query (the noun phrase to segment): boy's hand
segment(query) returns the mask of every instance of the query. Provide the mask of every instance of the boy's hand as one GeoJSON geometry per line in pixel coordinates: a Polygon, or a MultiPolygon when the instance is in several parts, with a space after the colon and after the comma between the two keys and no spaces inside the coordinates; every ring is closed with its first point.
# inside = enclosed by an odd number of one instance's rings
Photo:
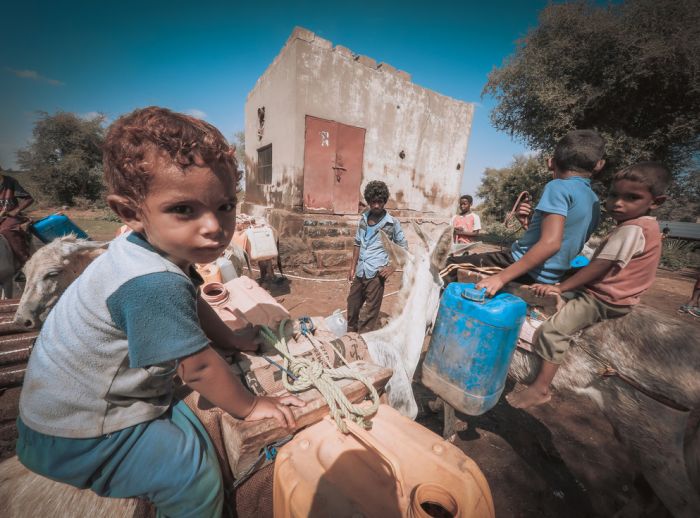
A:
{"type": "Polygon", "coordinates": [[[536,296],[543,297],[549,294],[554,294],[561,295],[561,290],[558,285],[542,284],[533,284],[528,288],[535,292],[536,296]]]}
{"type": "Polygon", "coordinates": [[[396,269],[392,266],[391,265],[387,265],[380,270],[378,271],[378,275],[382,278],[386,280],[391,274],[395,272],[396,269]]]}
{"type": "Polygon", "coordinates": [[[353,281],[355,276],[355,267],[352,267],[349,272],[348,275],[348,281],[353,281]]]}
{"type": "Polygon", "coordinates": [[[529,224],[529,218],[533,211],[532,205],[528,202],[521,202],[518,206],[516,210],[515,216],[524,228],[527,229],[529,224]]]}
{"type": "Polygon", "coordinates": [[[502,280],[498,273],[486,278],[479,282],[476,286],[477,289],[486,289],[486,294],[490,297],[494,296],[505,284],[502,280]]]}
{"type": "Polygon", "coordinates": [[[260,326],[249,326],[233,332],[235,338],[234,347],[239,350],[245,352],[255,352],[259,350],[260,345],[264,343],[264,339],[260,333],[260,326]]]}
{"type": "Polygon", "coordinates": [[[244,419],[246,421],[252,421],[261,420],[267,418],[274,418],[284,427],[291,429],[296,426],[296,422],[292,412],[289,406],[303,407],[306,403],[302,400],[292,395],[286,395],[288,396],[276,397],[260,396],[256,397],[254,405],[251,411],[244,419]]]}

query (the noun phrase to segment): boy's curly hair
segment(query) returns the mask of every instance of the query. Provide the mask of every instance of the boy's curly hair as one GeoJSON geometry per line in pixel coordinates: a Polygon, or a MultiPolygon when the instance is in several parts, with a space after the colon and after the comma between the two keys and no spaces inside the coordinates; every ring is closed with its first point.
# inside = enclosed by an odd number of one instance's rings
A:
{"type": "Polygon", "coordinates": [[[195,164],[196,157],[212,169],[223,167],[230,170],[232,174],[237,175],[237,163],[235,157],[235,147],[230,146],[220,132],[212,125],[202,120],[163,108],[153,106],[137,110],[121,117],[110,126],[103,147],[104,178],[110,193],[124,196],[138,203],[145,199],[152,176],[153,161],[147,161],[147,154],[160,151],[166,153],[174,163],[183,171],[195,164]]]}
{"type": "Polygon", "coordinates": [[[366,186],[364,190],[364,197],[367,203],[371,203],[371,200],[376,199],[381,199],[385,204],[389,198],[389,191],[386,183],[382,181],[375,180],[369,182],[366,186]]]}
{"type": "Polygon", "coordinates": [[[672,178],[670,171],[660,162],[647,161],[633,164],[624,168],[613,175],[613,182],[620,180],[628,180],[638,182],[644,184],[649,190],[653,197],[664,195],[672,178]]]}

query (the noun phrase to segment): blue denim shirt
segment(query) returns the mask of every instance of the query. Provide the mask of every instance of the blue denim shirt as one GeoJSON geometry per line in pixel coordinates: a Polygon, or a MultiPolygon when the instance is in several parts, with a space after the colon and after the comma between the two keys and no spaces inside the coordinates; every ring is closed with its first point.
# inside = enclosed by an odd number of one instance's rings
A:
{"type": "Polygon", "coordinates": [[[365,211],[361,216],[355,238],[355,246],[361,247],[355,273],[357,277],[371,278],[375,277],[378,271],[389,263],[389,257],[383,246],[379,233],[381,231],[385,233],[387,237],[400,246],[407,250],[407,241],[398,220],[394,218],[387,212],[381,220],[374,225],[368,225],[368,217],[369,211],[365,211]]]}

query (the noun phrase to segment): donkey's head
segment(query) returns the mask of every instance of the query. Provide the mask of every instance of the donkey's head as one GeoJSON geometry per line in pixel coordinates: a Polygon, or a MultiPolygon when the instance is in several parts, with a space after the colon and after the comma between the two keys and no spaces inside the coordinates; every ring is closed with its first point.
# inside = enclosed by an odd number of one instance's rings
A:
{"type": "Polygon", "coordinates": [[[419,246],[415,249],[413,254],[400,247],[391,241],[382,233],[381,237],[385,248],[389,254],[391,263],[396,265],[403,270],[402,285],[399,295],[399,307],[404,307],[410,296],[413,302],[419,301],[425,306],[425,325],[432,325],[438,308],[440,291],[443,284],[439,272],[444,266],[451,247],[453,228],[449,227],[445,229],[435,243],[431,244],[419,226],[414,222],[413,227],[420,240],[419,246]]]}
{"type": "Polygon", "coordinates": [[[64,291],[85,269],[92,260],[105,251],[109,242],[97,242],[80,239],[71,234],[57,239],[40,249],[28,260],[23,269],[26,279],[26,285],[14,319],[15,324],[29,328],[38,328],[64,291]]]}

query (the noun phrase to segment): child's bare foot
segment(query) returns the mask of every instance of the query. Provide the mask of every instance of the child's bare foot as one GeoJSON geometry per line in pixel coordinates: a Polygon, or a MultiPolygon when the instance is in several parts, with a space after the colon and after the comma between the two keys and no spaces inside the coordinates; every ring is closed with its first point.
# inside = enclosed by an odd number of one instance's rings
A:
{"type": "Polygon", "coordinates": [[[534,386],[529,386],[524,389],[516,392],[512,392],[505,397],[512,407],[517,408],[524,409],[543,404],[547,402],[551,399],[551,394],[548,389],[545,393],[540,389],[534,386]]]}

